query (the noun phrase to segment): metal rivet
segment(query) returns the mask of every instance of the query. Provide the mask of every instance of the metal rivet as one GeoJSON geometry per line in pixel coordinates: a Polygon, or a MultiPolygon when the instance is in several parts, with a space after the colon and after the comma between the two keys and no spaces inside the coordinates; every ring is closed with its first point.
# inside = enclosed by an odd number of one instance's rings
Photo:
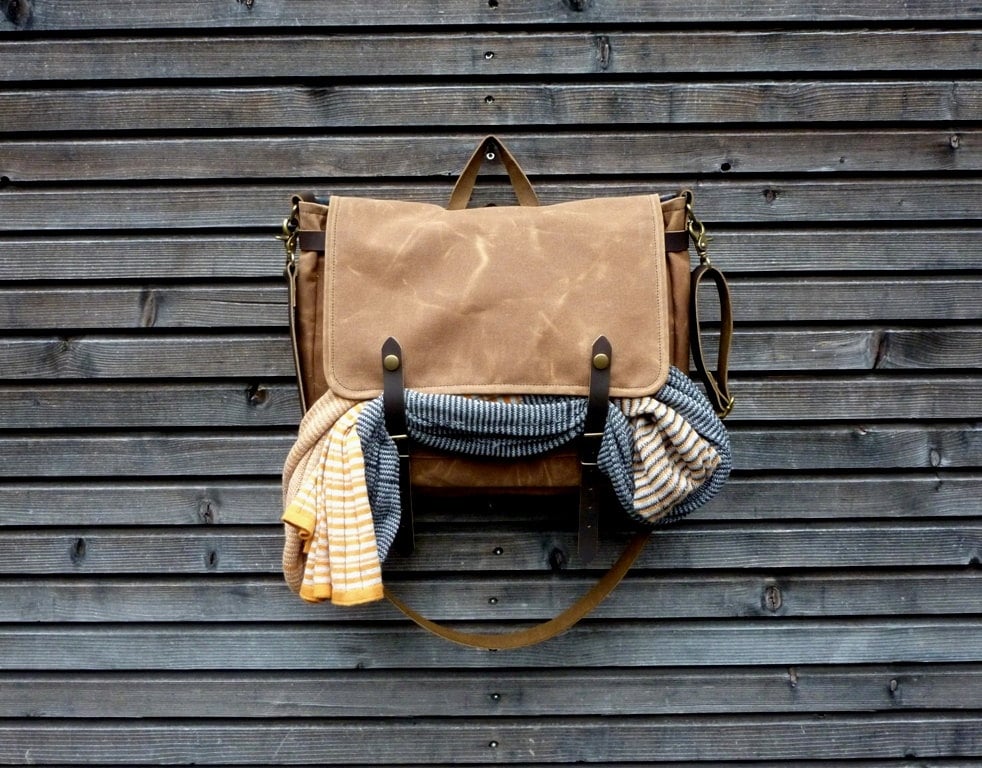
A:
{"type": "Polygon", "coordinates": [[[500,744],[496,741],[493,740],[489,742],[488,747],[491,749],[497,749],[499,745],[500,744]]]}
{"type": "Polygon", "coordinates": [[[383,363],[384,369],[391,372],[397,370],[400,366],[400,358],[394,354],[384,356],[383,363]]]}
{"type": "Polygon", "coordinates": [[[490,150],[486,152],[485,156],[488,161],[492,161],[496,159],[496,154],[494,151],[490,150]]]}
{"type": "Polygon", "coordinates": [[[495,103],[495,97],[492,95],[487,95],[484,100],[485,103],[489,105],[495,103]]]}
{"type": "Polygon", "coordinates": [[[494,555],[499,556],[503,554],[503,548],[499,547],[495,547],[497,548],[494,548],[493,553],[494,555]]]}
{"type": "Polygon", "coordinates": [[[500,701],[501,697],[500,693],[495,692],[490,694],[490,699],[495,702],[496,702],[500,701]]]}
{"type": "Polygon", "coordinates": [[[593,358],[593,367],[598,370],[603,370],[609,367],[610,363],[610,357],[605,353],[598,353],[593,358]]]}
{"type": "Polygon", "coordinates": [[[495,56],[495,55],[494,51],[485,51],[484,56],[485,60],[492,60],[495,56]]]}
{"type": "Polygon", "coordinates": [[[491,605],[496,605],[498,602],[498,598],[493,596],[488,599],[488,603],[491,605]]]}

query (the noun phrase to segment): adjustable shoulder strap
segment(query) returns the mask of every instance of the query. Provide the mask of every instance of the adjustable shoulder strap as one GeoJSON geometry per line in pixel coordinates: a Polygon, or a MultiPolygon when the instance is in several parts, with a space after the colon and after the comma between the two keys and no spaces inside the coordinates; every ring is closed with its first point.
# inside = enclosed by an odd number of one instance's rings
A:
{"type": "Polygon", "coordinates": [[[569,629],[599,605],[622,580],[645,546],[650,534],[646,532],[637,535],[632,539],[614,564],[591,589],[572,605],[554,618],[534,626],[506,633],[470,633],[448,627],[428,619],[401,601],[389,587],[385,588],[385,596],[397,609],[422,628],[441,638],[469,647],[491,650],[508,650],[530,646],[552,638],[569,629]]]}
{"type": "Polygon", "coordinates": [[[706,394],[718,416],[723,419],[731,412],[735,400],[728,389],[728,360],[733,331],[733,317],[729,286],[722,272],[713,265],[708,255],[708,238],[704,224],[694,215],[692,191],[686,190],[682,193],[686,199],[687,230],[694,244],[700,263],[691,276],[690,299],[690,344],[695,368],[706,389],[706,394]],[[703,280],[708,277],[713,280],[716,287],[720,304],[720,325],[716,372],[711,372],[706,364],[701,334],[698,300],[698,290],[703,280]]]}

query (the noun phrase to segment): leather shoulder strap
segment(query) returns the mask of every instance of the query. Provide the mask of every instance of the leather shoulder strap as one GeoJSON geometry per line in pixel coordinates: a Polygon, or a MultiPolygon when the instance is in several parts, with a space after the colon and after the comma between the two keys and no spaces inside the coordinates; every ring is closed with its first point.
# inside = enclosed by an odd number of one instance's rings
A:
{"type": "Polygon", "coordinates": [[[690,306],[690,337],[693,359],[697,372],[705,386],[707,396],[720,418],[725,418],[733,408],[734,400],[728,385],[728,359],[733,331],[733,316],[728,284],[722,272],[708,263],[703,263],[693,271],[691,281],[690,306]],[[700,328],[697,294],[700,285],[707,276],[715,283],[720,303],[720,328],[716,372],[711,372],[706,365],[700,328]]]}
{"type": "Polygon", "coordinates": [[[385,596],[397,609],[422,628],[441,638],[470,647],[489,650],[508,650],[530,646],[552,638],[568,630],[600,604],[622,580],[644,547],[650,535],[647,531],[634,537],[611,568],[602,576],[594,586],[575,603],[552,619],[528,628],[506,633],[470,633],[454,629],[429,620],[400,600],[389,588],[385,588],[385,596]]]}

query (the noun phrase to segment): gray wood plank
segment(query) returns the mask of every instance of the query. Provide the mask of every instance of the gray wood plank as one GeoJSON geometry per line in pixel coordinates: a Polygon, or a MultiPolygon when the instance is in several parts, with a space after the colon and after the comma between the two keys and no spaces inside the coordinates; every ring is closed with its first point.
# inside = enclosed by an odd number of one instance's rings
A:
{"type": "MultiPolygon", "coordinates": [[[[977,565],[982,544],[982,527],[972,522],[932,521],[928,523],[899,521],[813,522],[708,524],[694,521],[660,529],[638,560],[639,569],[727,569],[921,567],[977,565]]],[[[12,575],[43,574],[186,574],[281,573],[282,527],[277,523],[281,509],[270,508],[266,528],[140,529],[78,528],[47,530],[42,537],[35,531],[6,531],[0,543],[0,573],[12,575]]],[[[505,571],[535,571],[547,577],[557,557],[579,570],[574,536],[565,531],[523,531],[475,524],[460,530],[419,532],[417,549],[412,556],[389,555],[387,572],[491,573],[505,571]]],[[[594,569],[604,568],[619,555],[624,543],[611,539],[602,541],[594,569]]],[[[480,605],[494,617],[494,606],[480,605]]],[[[145,523],[154,522],[149,513],[145,523]]]]}
{"type": "Polygon", "coordinates": [[[294,377],[294,366],[289,336],[283,332],[267,334],[243,333],[235,335],[169,335],[149,338],[142,336],[103,335],[27,337],[0,337],[0,370],[5,380],[72,379],[246,377],[294,377]]]}
{"type": "MultiPolygon", "coordinates": [[[[320,194],[342,194],[425,201],[445,205],[460,164],[456,159],[445,168],[446,179],[426,185],[380,181],[376,183],[348,182],[337,174],[329,180],[296,180],[288,186],[242,184],[189,186],[159,184],[149,197],[144,189],[101,186],[35,188],[11,185],[0,189],[0,232],[51,232],[85,230],[123,230],[149,228],[227,230],[233,227],[262,227],[268,234],[267,245],[240,257],[265,261],[265,268],[280,275],[283,259],[283,249],[272,239],[288,211],[290,196],[299,190],[320,194]]],[[[710,225],[803,222],[814,225],[853,223],[865,228],[876,222],[928,223],[961,222],[982,217],[982,192],[978,180],[952,177],[922,178],[902,186],[892,179],[801,180],[779,177],[749,181],[735,177],[700,180],[685,168],[686,176],[653,177],[640,182],[608,178],[600,182],[536,180],[535,187],[543,203],[602,196],[672,192],[685,187],[695,190],[699,215],[710,225]]],[[[514,202],[513,196],[503,184],[482,182],[475,191],[474,204],[514,202]]],[[[767,251],[771,260],[790,256],[759,240],[750,241],[767,251]]],[[[927,254],[919,249],[910,255],[923,261],[927,254]]]]}
{"type": "MultiPolygon", "coordinates": [[[[9,478],[210,475],[278,475],[296,432],[239,430],[213,433],[162,433],[145,432],[91,435],[53,435],[19,434],[0,436],[0,476],[9,478]]],[[[762,429],[734,425],[730,435],[739,470],[836,470],[969,468],[978,466],[982,440],[982,425],[936,425],[912,426],[886,423],[849,426],[772,428],[762,429]]]]}
{"type": "MultiPolygon", "coordinates": [[[[218,670],[296,669],[299,662],[305,670],[346,669],[430,669],[503,668],[634,667],[918,663],[976,662],[982,652],[982,623],[972,618],[905,619],[901,621],[878,619],[833,621],[801,620],[625,622],[581,623],[564,635],[539,646],[501,653],[485,653],[447,643],[411,625],[336,625],[324,620],[318,626],[300,625],[231,626],[203,625],[91,627],[82,625],[0,627],[5,663],[8,669],[65,671],[218,670]]],[[[483,622],[469,627],[491,632],[515,627],[483,622]]]]}
{"type": "Polygon", "coordinates": [[[285,327],[287,321],[286,288],[282,280],[274,283],[226,284],[219,286],[183,285],[151,285],[140,287],[117,287],[75,286],[54,288],[0,289],[0,329],[160,328],[206,327],[211,328],[254,328],[285,327]]]}
{"type": "MultiPolygon", "coordinates": [[[[982,110],[982,84],[969,81],[830,81],[620,84],[616,83],[435,85],[351,85],[327,86],[115,89],[0,91],[0,130],[29,132],[37,136],[47,131],[88,130],[183,130],[204,129],[357,128],[369,124],[380,127],[439,126],[615,125],[763,123],[770,125],[799,122],[902,122],[970,120],[982,110]]],[[[255,50],[249,54],[255,64],[265,60],[255,50]]],[[[180,50],[171,52],[171,61],[182,62],[180,50]]],[[[120,51],[127,61],[134,60],[131,52],[120,51]]],[[[129,47],[112,42],[112,49],[129,47]]],[[[165,76],[158,70],[151,77],[165,76]]]]}
{"type": "MultiPolygon", "coordinates": [[[[56,429],[70,427],[115,427],[134,426],[158,428],[297,426],[302,416],[295,383],[269,384],[254,380],[249,382],[221,383],[204,382],[195,384],[102,384],[91,382],[84,384],[37,387],[13,387],[0,385],[0,399],[9,398],[9,411],[5,407],[3,427],[14,429],[56,429]]],[[[142,375],[162,378],[172,375],[162,364],[142,375]]]]}
{"type": "Polygon", "coordinates": [[[847,29],[833,30],[699,30],[638,32],[619,30],[516,33],[492,32],[405,34],[355,34],[170,38],[142,37],[24,40],[0,40],[0,58],[9,64],[0,81],[115,80],[158,78],[299,78],[329,73],[332,78],[364,77],[366,54],[372,57],[372,78],[423,76],[476,77],[519,75],[624,75],[689,73],[818,71],[855,73],[866,70],[929,71],[934,76],[947,70],[971,69],[975,65],[979,34],[977,30],[847,29]],[[678,56],[679,46],[685,46],[686,55],[678,56]]]}
{"type": "Polygon", "coordinates": [[[200,723],[191,728],[187,722],[62,724],[25,722],[0,724],[0,760],[20,763],[26,753],[32,762],[56,762],[70,759],[81,764],[148,764],[166,762],[213,764],[277,761],[289,764],[414,763],[429,760],[458,765],[486,761],[526,764],[530,758],[546,762],[653,760],[731,760],[795,758],[803,754],[835,758],[974,756],[982,749],[982,720],[974,714],[902,714],[892,715],[785,716],[771,719],[751,716],[718,718],[672,717],[660,718],[525,722],[515,719],[490,723],[466,720],[455,722],[452,729],[440,722],[335,721],[306,723],[200,723]]]}
{"type": "Polygon", "coordinates": [[[979,19],[982,14],[972,2],[935,0],[872,0],[859,7],[843,0],[818,4],[780,0],[724,2],[717,0],[700,0],[687,5],[656,10],[642,0],[615,0],[601,4],[552,3],[546,0],[518,3],[471,3],[464,0],[426,0],[409,6],[390,2],[376,4],[368,15],[359,0],[337,0],[326,6],[295,0],[286,0],[273,4],[203,4],[194,0],[175,0],[162,9],[150,6],[133,15],[131,5],[123,0],[107,0],[96,7],[82,9],[70,0],[48,0],[0,21],[0,30],[6,31],[23,28],[39,31],[94,29],[179,29],[264,27],[279,30],[316,26],[359,27],[365,26],[476,25],[503,26],[533,24],[565,24],[600,23],[619,24],[693,22],[750,22],[835,21],[839,22],[944,21],[979,19]]]}
{"type": "Polygon", "coordinates": [[[56,762],[70,759],[81,764],[117,764],[175,762],[218,764],[270,761],[311,764],[342,764],[383,761],[402,764],[433,760],[457,765],[485,761],[527,764],[528,758],[548,762],[651,760],[704,760],[789,759],[804,754],[835,758],[974,756],[982,749],[982,720],[972,714],[901,714],[893,715],[786,716],[770,719],[759,717],[626,719],[527,722],[506,719],[492,723],[464,720],[453,724],[426,722],[343,721],[304,723],[198,723],[191,729],[186,722],[85,724],[0,723],[0,760],[20,763],[26,753],[32,762],[56,762]]]}
{"type": "MultiPolygon", "coordinates": [[[[873,144],[867,131],[833,130],[696,132],[573,134],[526,134],[507,137],[509,147],[528,174],[668,174],[683,171],[690,174],[934,172],[972,171],[982,169],[982,141],[975,129],[957,130],[957,145],[952,130],[879,130],[873,144]]],[[[290,177],[307,179],[352,176],[398,176],[435,177],[456,175],[475,146],[474,138],[453,136],[368,136],[358,135],[319,137],[104,139],[0,142],[0,166],[13,183],[158,180],[246,180],[290,177]]]]}
{"type": "MultiPolygon", "coordinates": [[[[15,257],[0,260],[0,280],[62,280],[149,279],[164,280],[178,278],[280,278],[283,270],[282,252],[273,247],[270,236],[252,236],[235,233],[222,236],[103,237],[69,238],[12,237],[2,241],[3,248],[15,257]]],[[[947,229],[873,229],[841,230],[817,227],[802,231],[776,228],[740,230],[713,225],[712,257],[732,276],[742,271],[823,272],[874,270],[914,272],[976,269],[979,265],[978,243],[982,235],[981,230],[962,227],[947,229]]]]}
{"type": "Polygon", "coordinates": [[[816,667],[691,670],[636,669],[632,670],[471,671],[384,671],[288,673],[186,673],[48,674],[0,673],[0,717],[85,718],[172,717],[174,700],[181,700],[181,715],[189,718],[430,717],[628,716],[637,715],[730,714],[969,709],[982,695],[982,671],[975,665],[940,665],[909,667],[816,667]]]}
{"type": "MultiPolygon", "coordinates": [[[[0,399],[5,405],[3,427],[11,429],[115,428],[255,427],[269,426],[294,427],[301,417],[296,384],[262,381],[262,370],[248,371],[246,357],[237,373],[251,377],[247,382],[158,383],[126,384],[95,382],[70,385],[0,385],[0,399]]],[[[820,379],[780,375],[762,380],[749,380],[742,376],[733,378],[731,385],[739,404],[730,417],[729,425],[748,420],[780,422],[823,421],[829,418],[883,421],[893,419],[982,419],[982,389],[978,376],[942,377],[851,377],[820,379]]],[[[154,368],[136,369],[133,375],[160,379],[183,374],[171,370],[162,359],[154,368]]],[[[19,374],[27,379],[46,375],[44,368],[26,369],[19,374]]],[[[214,376],[230,375],[221,362],[215,360],[214,376]]],[[[154,348],[150,346],[144,359],[149,359],[154,348]]],[[[276,373],[289,376],[289,367],[276,373]]],[[[0,365],[5,356],[0,342],[0,365]]],[[[233,344],[229,350],[244,349],[233,344]]],[[[188,361],[181,360],[181,371],[188,361]]]]}
{"type": "MultiPolygon", "coordinates": [[[[947,569],[939,572],[909,571],[807,575],[754,573],[749,574],[630,576],[590,615],[597,619],[739,618],[757,616],[804,617],[969,615],[979,610],[982,576],[975,572],[947,569]]],[[[0,621],[33,623],[158,622],[252,622],[337,620],[383,620],[391,614],[380,604],[337,612],[307,605],[286,588],[280,577],[167,578],[142,576],[135,578],[9,578],[0,582],[0,621]]],[[[541,579],[505,574],[488,578],[458,577],[449,582],[424,578],[393,581],[389,586],[427,617],[443,620],[527,620],[550,616],[585,593],[596,579],[578,576],[545,585],[541,579]]]]}
{"type": "MultiPolygon", "coordinates": [[[[204,484],[183,481],[95,482],[0,482],[0,526],[26,526],[38,529],[63,526],[69,520],[73,526],[116,525],[138,525],[146,523],[149,509],[155,526],[184,525],[267,524],[282,502],[279,481],[273,477],[266,481],[222,480],[204,484]]],[[[860,517],[872,519],[976,517],[982,492],[982,479],[976,474],[942,472],[923,474],[804,476],[787,475],[732,477],[720,497],[698,512],[698,521],[830,520],[860,517]]],[[[526,524],[543,518],[541,505],[518,504],[510,498],[465,497],[457,501],[427,499],[419,504],[421,519],[454,525],[472,519],[479,503],[483,520],[526,524]]],[[[554,506],[562,506],[563,500],[555,500],[554,506]]]]}

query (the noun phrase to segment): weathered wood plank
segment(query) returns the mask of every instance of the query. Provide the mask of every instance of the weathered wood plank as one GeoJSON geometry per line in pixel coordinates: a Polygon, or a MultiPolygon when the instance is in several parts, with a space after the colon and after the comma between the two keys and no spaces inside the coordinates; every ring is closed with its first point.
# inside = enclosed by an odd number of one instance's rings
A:
{"type": "MultiPolygon", "coordinates": [[[[0,437],[0,477],[12,478],[208,475],[279,475],[296,431],[238,431],[163,434],[150,432],[90,435],[57,435],[17,434],[0,437]]],[[[730,436],[739,470],[837,470],[969,468],[979,466],[982,447],[982,425],[895,425],[890,423],[819,427],[753,428],[734,424],[730,436]]]]}
{"type": "Polygon", "coordinates": [[[761,713],[772,712],[824,712],[970,709],[982,696],[982,671],[975,665],[908,666],[822,667],[739,669],[551,671],[426,672],[424,676],[410,671],[359,672],[189,674],[99,673],[30,675],[21,673],[0,674],[0,717],[128,718],[173,717],[173,701],[182,701],[181,716],[208,718],[235,717],[435,717],[604,716],[761,713]]]}
{"type": "MultiPolygon", "coordinates": [[[[977,523],[937,521],[926,523],[865,521],[849,523],[821,522],[705,524],[693,522],[661,529],[639,559],[638,568],[675,569],[738,569],[966,566],[977,564],[982,546],[982,528],[977,523]]],[[[277,524],[280,509],[270,508],[267,528],[239,530],[228,526],[199,529],[54,529],[39,536],[37,531],[8,531],[0,541],[0,573],[15,575],[36,574],[190,574],[280,573],[283,540],[282,527],[277,524]]],[[[420,532],[417,550],[411,557],[390,556],[385,568],[391,573],[409,572],[478,573],[501,571],[536,571],[547,577],[557,559],[581,568],[576,555],[575,536],[565,531],[523,531],[473,524],[464,530],[420,532]]],[[[594,568],[603,568],[619,555],[623,542],[604,540],[594,568]]]]}
{"type": "MultiPolygon", "coordinates": [[[[207,625],[91,627],[80,625],[0,627],[4,667],[13,670],[86,671],[295,669],[299,659],[307,670],[342,669],[398,669],[505,668],[635,667],[913,663],[975,662],[982,654],[982,623],[972,618],[905,619],[897,622],[884,619],[831,621],[801,620],[630,622],[581,623],[564,635],[540,646],[501,653],[479,653],[431,636],[413,625],[306,625],[226,626],[207,625]]],[[[488,631],[500,631],[504,626],[482,622],[476,626],[488,631]]]]}
{"type": "MultiPolygon", "coordinates": [[[[0,482],[0,526],[59,527],[69,521],[76,526],[145,524],[150,511],[154,525],[268,524],[281,503],[281,489],[278,480],[248,482],[232,480],[201,484],[177,481],[107,482],[0,482]]],[[[864,517],[870,519],[977,517],[982,496],[982,478],[972,474],[942,472],[925,475],[838,475],[833,477],[780,475],[757,477],[732,477],[719,498],[697,513],[700,522],[750,520],[814,520],[864,517]]],[[[564,508],[565,498],[533,505],[518,503],[513,499],[476,496],[454,501],[427,499],[418,505],[421,519],[447,524],[473,519],[475,508],[490,522],[530,523],[542,519],[547,506],[564,508]]]]}
{"type": "Polygon", "coordinates": [[[69,328],[183,328],[187,327],[240,328],[284,327],[287,316],[285,283],[278,281],[274,283],[226,284],[219,286],[181,285],[151,285],[140,287],[113,287],[77,286],[58,288],[0,289],[0,328],[10,329],[69,328]]]}
{"type": "MultiPolygon", "coordinates": [[[[201,129],[356,128],[365,126],[367,114],[373,127],[444,126],[608,125],[714,123],[873,122],[968,121],[982,111],[982,82],[854,81],[843,82],[825,81],[711,83],[601,84],[558,84],[405,85],[184,88],[0,91],[0,130],[38,135],[46,131],[87,130],[91,131],[201,129]]],[[[263,60],[253,51],[253,62],[263,60]]],[[[179,51],[171,61],[181,62],[179,51]]]]}
{"type": "Polygon", "coordinates": [[[97,335],[50,337],[0,337],[0,370],[3,379],[72,379],[246,377],[294,377],[294,367],[289,336],[283,332],[274,334],[200,335],[133,336],[97,335]]]}
{"type": "MultiPolygon", "coordinates": [[[[771,575],[764,573],[710,576],[695,574],[630,577],[590,615],[597,619],[739,618],[757,616],[795,617],[969,615],[979,610],[982,574],[948,569],[940,572],[908,571],[809,575],[771,575]]],[[[137,578],[9,578],[0,582],[0,621],[33,623],[156,622],[249,622],[345,620],[358,621],[392,618],[383,604],[337,611],[308,605],[291,593],[277,575],[263,579],[165,578],[141,576],[137,578]]],[[[428,617],[441,620],[525,620],[548,617],[586,592],[596,579],[578,576],[547,585],[540,579],[508,575],[487,578],[459,577],[451,581],[412,579],[390,583],[402,597],[428,617]]]]}
{"type": "Polygon", "coordinates": [[[939,72],[974,68],[980,39],[977,30],[788,30],[666,31],[638,32],[618,30],[588,32],[572,29],[565,32],[528,33],[486,32],[423,34],[360,34],[170,38],[147,37],[26,40],[0,40],[0,58],[9,65],[0,75],[0,81],[169,79],[286,77],[294,81],[305,76],[364,77],[366,55],[371,56],[373,78],[422,76],[477,77],[519,75],[581,75],[766,72],[810,71],[855,73],[870,70],[939,72]],[[687,55],[677,55],[682,45],[687,55]]]}
{"type": "MultiPolygon", "coordinates": [[[[937,130],[878,130],[874,144],[867,131],[833,130],[624,133],[525,134],[507,137],[509,146],[528,174],[671,174],[683,169],[690,174],[889,172],[936,172],[969,171],[982,169],[982,141],[979,130],[967,129],[957,131],[937,130]]],[[[56,182],[213,179],[316,178],[354,176],[398,176],[435,177],[456,175],[475,146],[474,138],[454,135],[406,137],[349,135],[322,137],[111,139],[0,142],[0,169],[14,183],[56,182]]]]}
{"type": "MultiPolygon", "coordinates": [[[[12,387],[0,385],[0,400],[5,400],[4,427],[14,429],[53,429],[71,427],[114,427],[134,426],[167,428],[220,426],[231,427],[296,426],[302,417],[295,383],[270,384],[255,381],[248,383],[149,384],[145,385],[89,383],[51,387],[12,387]]],[[[143,374],[162,378],[172,375],[164,366],[143,374]]]]}
{"type": "Polygon", "coordinates": [[[736,760],[759,759],[782,760],[815,753],[827,758],[976,756],[982,748],[982,720],[972,713],[888,715],[784,716],[767,720],[759,717],[623,719],[524,722],[520,720],[459,721],[452,724],[436,722],[335,721],[304,723],[195,724],[192,729],[187,722],[86,724],[0,723],[0,760],[20,764],[28,754],[31,762],[54,763],[68,760],[82,764],[180,763],[219,764],[277,761],[290,764],[415,763],[430,760],[456,765],[490,761],[527,764],[529,757],[545,762],[673,760],[736,760]]]}
{"type": "MultiPolygon", "coordinates": [[[[266,268],[281,273],[283,249],[272,240],[288,210],[290,196],[300,189],[323,195],[330,193],[416,200],[445,205],[450,196],[451,178],[461,169],[457,160],[447,164],[447,179],[433,184],[351,183],[335,175],[331,181],[294,182],[291,186],[192,186],[158,185],[149,197],[145,189],[96,186],[61,188],[31,188],[13,184],[0,189],[0,232],[30,232],[149,228],[226,230],[233,227],[263,227],[269,234],[265,245],[240,255],[241,260],[265,260],[266,268]]],[[[742,181],[738,177],[706,181],[689,176],[654,177],[638,183],[607,179],[600,183],[576,181],[536,181],[535,187],[543,204],[601,196],[670,192],[685,187],[695,190],[699,214],[709,225],[797,222],[819,225],[855,223],[864,228],[876,222],[960,222],[982,218],[982,184],[975,179],[945,178],[920,178],[905,185],[892,180],[839,179],[818,181],[782,178],[742,181]]],[[[514,202],[514,197],[502,183],[482,183],[474,193],[474,204],[514,202]]],[[[759,239],[751,242],[770,253],[770,259],[793,258],[759,239]]],[[[909,253],[924,262],[929,250],[933,260],[936,246],[909,253]]],[[[799,233],[799,237],[814,237],[809,233],[799,233]]],[[[860,239],[852,247],[862,247],[860,239]]]]}
{"type": "Polygon", "coordinates": [[[872,0],[859,6],[842,0],[817,4],[780,0],[724,2],[717,0],[699,0],[678,8],[654,9],[643,0],[614,0],[600,4],[553,3],[546,0],[518,3],[472,3],[465,0],[427,0],[407,6],[400,3],[376,3],[368,15],[359,0],[337,0],[326,6],[295,0],[283,0],[274,4],[203,4],[195,0],[174,0],[163,8],[149,6],[134,15],[132,5],[122,0],[106,0],[96,7],[83,9],[70,0],[48,0],[14,11],[7,20],[0,19],[0,32],[23,28],[40,31],[92,29],[202,29],[264,27],[278,30],[309,27],[422,26],[561,24],[605,23],[618,24],[693,22],[748,22],[835,21],[842,22],[871,21],[881,24],[891,21],[950,21],[979,19],[982,14],[974,4],[960,0],[872,0]]]}
{"type": "Polygon", "coordinates": [[[982,747],[982,720],[976,714],[901,714],[889,715],[784,716],[768,720],[759,717],[623,719],[524,722],[520,720],[458,721],[451,728],[440,722],[333,721],[308,723],[188,724],[186,720],[173,723],[0,723],[0,760],[21,765],[26,754],[32,763],[125,764],[183,763],[220,764],[278,762],[290,764],[419,763],[428,760],[457,765],[484,762],[527,764],[529,757],[541,762],[582,762],[646,760],[738,760],[759,759],[784,760],[806,754],[820,754],[826,758],[975,756],[982,747]]]}
{"type": "MultiPolygon", "coordinates": [[[[4,427],[11,429],[114,428],[122,427],[155,428],[296,426],[301,416],[295,383],[270,383],[258,380],[245,368],[238,374],[251,376],[249,382],[230,382],[121,384],[96,382],[72,385],[0,385],[0,399],[4,404],[4,427]]],[[[780,422],[837,419],[883,420],[898,419],[982,419],[982,386],[977,376],[947,377],[849,377],[826,379],[782,376],[759,381],[734,376],[731,386],[740,403],[731,416],[730,425],[746,420],[780,422]]],[[[171,371],[162,360],[155,368],[134,370],[134,375],[159,379],[183,374],[171,371]]],[[[203,361],[201,375],[225,376],[229,374],[218,361],[210,373],[203,361]]],[[[26,368],[19,374],[27,379],[46,375],[44,368],[26,368]]],[[[291,369],[285,367],[278,375],[288,375],[291,369]]],[[[0,366],[5,357],[0,343],[0,366]]]]}
{"type": "MultiPolygon", "coordinates": [[[[223,236],[196,236],[68,238],[15,237],[2,241],[3,248],[17,257],[0,260],[0,280],[57,280],[154,279],[195,278],[280,279],[283,270],[282,252],[272,247],[270,236],[231,234],[223,236]]],[[[727,275],[759,271],[800,272],[813,271],[832,272],[853,270],[914,272],[975,269],[979,265],[978,246],[982,231],[969,228],[933,229],[873,229],[843,230],[816,228],[803,231],[773,228],[748,230],[725,229],[725,225],[713,225],[712,259],[725,267],[727,275]]]]}

